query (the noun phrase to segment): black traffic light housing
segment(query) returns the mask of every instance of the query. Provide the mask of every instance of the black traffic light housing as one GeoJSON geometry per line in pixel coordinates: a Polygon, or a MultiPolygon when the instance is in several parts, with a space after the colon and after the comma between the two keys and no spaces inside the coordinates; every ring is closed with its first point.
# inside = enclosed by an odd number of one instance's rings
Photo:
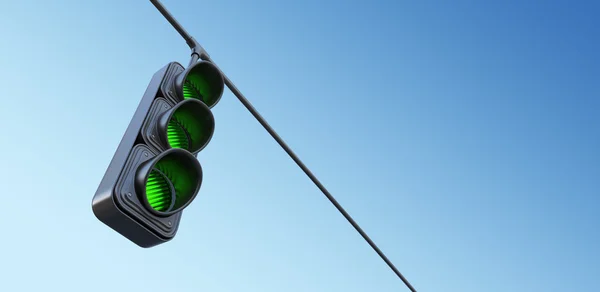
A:
{"type": "Polygon", "coordinates": [[[142,247],[151,247],[171,240],[176,234],[183,211],[194,199],[201,187],[203,172],[196,156],[211,140],[215,124],[211,110],[221,98],[224,87],[223,76],[217,67],[206,61],[193,63],[186,69],[177,62],[169,63],[154,74],[99,186],[92,202],[92,209],[98,219],[133,242],[142,247]]]}

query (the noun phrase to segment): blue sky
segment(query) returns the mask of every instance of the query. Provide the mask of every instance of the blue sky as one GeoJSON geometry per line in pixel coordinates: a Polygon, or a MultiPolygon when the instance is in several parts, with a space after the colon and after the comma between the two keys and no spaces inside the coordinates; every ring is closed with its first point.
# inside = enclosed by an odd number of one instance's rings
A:
{"type": "MultiPolygon", "coordinates": [[[[213,58],[419,291],[600,291],[600,244],[600,41],[599,4],[593,1],[261,1],[162,1],[208,51],[213,58]]],[[[91,210],[91,199],[153,73],[170,61],[188,64],[189,48],[148,1],[3,0],[0,18],[2,41],[0,48],[0,87],[4,89],[0,114],[2,130],[0,181],[4,188],[0,221],[4,225],[0,251],[0,278],[5,291],[19,291],[273,291],[409,291],[404,286],[260,126],[229,91],[214,109],[216,129],[212,142],[198,156],[204,170],[203,190],[185,212],[175,240],[151,249],[141,249],[96,220],[91,210]]]]}

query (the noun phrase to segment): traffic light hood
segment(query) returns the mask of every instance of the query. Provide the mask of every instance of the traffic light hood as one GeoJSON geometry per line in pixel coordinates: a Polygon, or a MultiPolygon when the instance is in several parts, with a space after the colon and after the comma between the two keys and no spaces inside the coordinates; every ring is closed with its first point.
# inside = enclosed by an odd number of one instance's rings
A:
{"type": "Polygon", "coordinates": [[[224,80],[223,76],[218,68],[210,62],[206,61],[200,61],[190,66],[176,77],[174,81],[174,85],[177,96],[180,100],[191,99],[197,99],[202,101],[210,108],[214,107],[219,102],[224,90],[224,80]]]}
{"type": "Polygon", "coordinates": [[[166,151],[149,160],[142,163],[138,168],[135,177],[135,189],[140,200],[148,210],[156,215],[165,217],[181,211],[191,203],[197,194],[200,188],[202,180],[202,169],[197,159],[190,153],[182,149],[173,148],[166,151]]]}
{"type": "Polygon", "coordinates": [[[161,115],[157,121],[158,132],[161,141],[165,148],[179,148],[187,150],[192,153],[196,153],[202,150],[208,144],[212,137],[214,132],[215,122],[214,117],[207,105],[200,101],[195,99],[189,99],[175,105],[175,106],[161,115]]]}

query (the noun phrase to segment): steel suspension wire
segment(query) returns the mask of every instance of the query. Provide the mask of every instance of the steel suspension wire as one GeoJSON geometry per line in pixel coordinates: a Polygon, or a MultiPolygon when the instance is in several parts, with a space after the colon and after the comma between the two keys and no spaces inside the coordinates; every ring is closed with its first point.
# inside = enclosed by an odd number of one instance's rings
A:
{"type": "MultiPolygon", "coordinates": [[[[309,169],[258,112],[226,75],[219,69],[223,75],[225,83],[230,90],[265,129],[294,161],[337,209],[356,230],[390,268],[403,282],[412,292],[416,292],[415,288],[408,281],[362,229],[329,192],[309,169]]],[[[199,58],[211,62],[218,67],[211,59],[207,52],[175,19],[162,4],[159,0],[149,0],[185,40],[192,50],[192,57],[190,65],[195,63],[199,58]]]]}
{"type": "MultiPolygon", "coordinates": [[[[230,90],[273,138],[305,173],[335,207],[356,230],[388,266],[403,282],[412,292],[416,292],[415,288],[410,283],[378,247],[358,224],[337,201],[325,187],[310,170],[276,132],[245,97],[226,75],[219,69],[223,74],[225,83],[230,90]]],[[[204,56],[203,59],[211,62],[217,66],[208,56],[204,56]]]]}

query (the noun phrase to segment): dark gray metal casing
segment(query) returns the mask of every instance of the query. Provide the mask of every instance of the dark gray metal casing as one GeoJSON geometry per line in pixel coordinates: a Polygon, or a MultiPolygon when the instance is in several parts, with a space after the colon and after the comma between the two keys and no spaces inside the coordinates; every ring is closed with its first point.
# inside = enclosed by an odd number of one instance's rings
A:
{"type": "Polygon", "coordinates": [[[148,248],[169,241],[176,235],[182,212],[166,217],[158,217],[151,214],[143,207],[136,194],[133,181],[137,167],[142,163],[156,156],[163,149],[158,149],[150,143],[149,138],[141,131],[146,119],[150,117],[149,112],[155,99],[163,97],[172,100],[168,91],[176,75],[185,70],[179,63],[171,62],[154,74],[130,123],[117,149],[93,198],[92,205],[93,212],[98,219],[111,228],[141,247],[148,248]]]}

